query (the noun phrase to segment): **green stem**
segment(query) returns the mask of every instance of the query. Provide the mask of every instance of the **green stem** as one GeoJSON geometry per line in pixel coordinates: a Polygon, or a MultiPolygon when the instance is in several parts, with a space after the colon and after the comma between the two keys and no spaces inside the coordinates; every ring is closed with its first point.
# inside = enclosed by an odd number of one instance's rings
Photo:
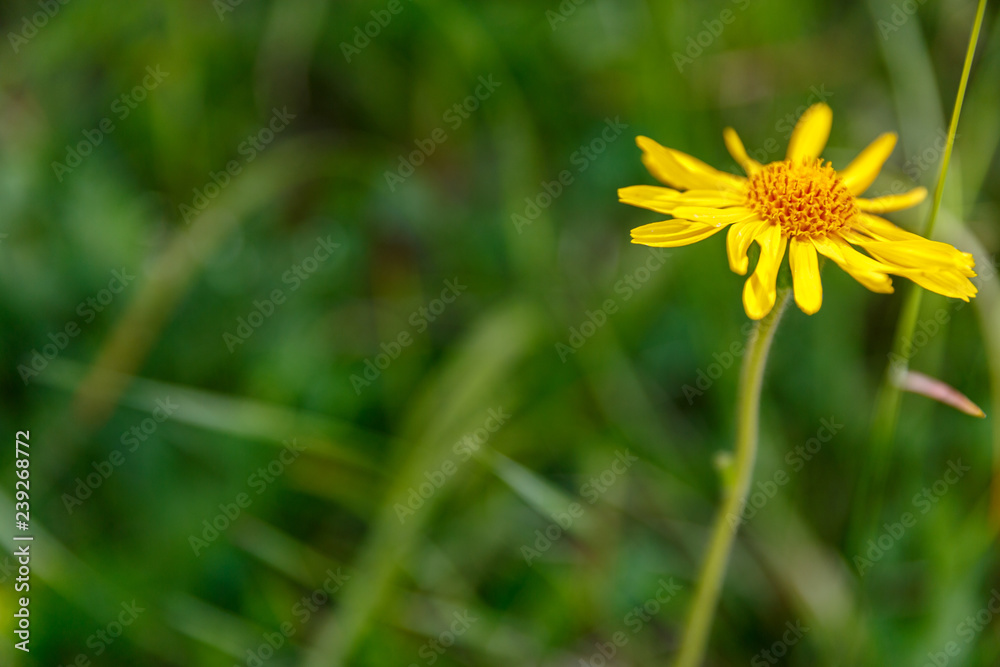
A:
{"type": "Polygon", "coordinates": [[[775,306],[767,317],[757,323],[750,335],[741,373],[737,406],[737,428],[734,460],[723,474],[723,503],[715,519],[707,552],[701,569],[675,667],[697,667],[702,661],[738,524],[735,518],[740,516],[750,486],[757,452],[760,396],[763,376],[770,347],[779,321],[788,302],[791,290],[784,288],[779,291],[775,306]]]}
{"type": "Polygon", "coordinates": [[[984,17],[987,0],[979,0],[977,11],[969,41],[959,85],[950,122],[946,145],[942,159],[941,167],[933,198],[932,208],[924,234],[929,238],[932,234],[941,205],[947,171],[949,166],[960,117],[980,32],[984,17]]]}
{"type": "MultiPolygon", "coordinates": [[[[870,519],[862,523],[867,531],[863,534],[857,534],[849,541],[855,548],[877,523],[881,512],[882,497],[902,396],[896,378],[909,369],[906,348],[913,335],[920,310],[923,290],[913,286],[906,295],[894,338],[892,360],[887,370],[877,399],[872,431],[868,469],[862,476],[856,497],[860,507],[864,507],[870,519]]],[[[931,237],[940,209],[947,175],[972,64],[984,16],[987,0],[980,0],[969,40],[962,73],[950,122],[939,175],[934,192],[931,211],[924,232],[925,237],[931,237]]]]}

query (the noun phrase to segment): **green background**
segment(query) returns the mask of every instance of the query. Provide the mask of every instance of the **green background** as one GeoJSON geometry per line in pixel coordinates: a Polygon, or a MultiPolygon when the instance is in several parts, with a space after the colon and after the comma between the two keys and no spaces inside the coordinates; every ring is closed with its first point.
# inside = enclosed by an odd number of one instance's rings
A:
{"type": "MultiPolygon", "coordinates": [[[[826,100],[836,114],[826,158],[841,168],[882,131],[899,131],[901,140],[872,193],[934,184],[975,7],[973,2],[852,3],[781,0],[517,2],[109,2],[4,2],[0,53],[0,333],[4,358],[0,516],[13,524],[14,432],[31,430],[31,655],[13,651],[14,574],[0,569],[0,662],[68,666],[81,655],[95,665],[249,665],[280,643],[267,665],[600,665],[617,637],[614,665],[667,664],[674,652],[719,491],[716,455],[732,448],[735,391],[747,320],[740,301],[742,278],[728,271],[722,237],[661,253],[629,243],[629,229],[661,218],[617,203],[616,188],[655,182],[643,169],[633,137],[643,134],[733,172],[720,132],[731,125],[762,160],[781,159],[794,119],[811,102],[826,100]],[[131,602],[144,610],[109,644],[100,639],[131,602]],[[258,134],[284,109],[294,117],[268,141],[258,134]],[[118,293],[115,270],[135,276],[118,293]],[[177,405],[162,423],[157,400],[177,405]]],[[[1000,283],[990,265],[997,248],[1000,47],[993,8],[985,23],[936,236],[977,254],[979,297],[970,306],[927,293],[912,366],[956,386],[991,416],[979,421],[917,396],[905,397],[881,507],[855,492],[868,467],[871,418],[907,281],[896,279],[896,295],[872,294],[831,265],[824,271],[825,301],[816,316],[790,309],[777,336],[764,385],[756,514],[741,528],[714,627],[707,665],[772,664],[761,652],[786,665],[922,665],[954,641],[950,665],[994,665],[1000,657],[997,623],[972,631],[968,623],[1000,588],[990,508],[1000,368],[1000,283]],[[958,461],[971,469],[931,503],[914,499],[958,461]],[[861,577],[854,559],[888,531],[877,558],[861,577]],[[907,511],[916,519],[897,539],[891,532],[907,511]],[[809,628],[784,644],[787,622],[809,628]],[[842,426],[822,444],[822,419],[842,426]]],[[[889,217],[911,230],[926,222],[928,203],[889,217]]]]}

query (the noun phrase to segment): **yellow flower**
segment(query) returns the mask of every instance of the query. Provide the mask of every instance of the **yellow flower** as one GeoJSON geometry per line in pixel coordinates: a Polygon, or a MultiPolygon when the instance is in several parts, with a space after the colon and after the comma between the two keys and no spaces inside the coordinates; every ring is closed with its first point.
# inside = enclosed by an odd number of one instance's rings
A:
{"type": "Polygon", "coordinates": [[[735,130],[725,128],[724,139],[728,150],[746,172],[747,177],[721,172],[690,156],[640,136],[636,140],[643,153],[642,161],[653,176],[675,189],[641,185],[619,189],[619,201],[673,216],[665,221],[648,224],[632,230],[633,243],[659,247],[683,246],[700,241],[728,227],[727,252],[730,269],[743,276],[748,271],[748,249],[755,240],[761,249],[754,272],[745,283],[743,293],[744,310],[751,319],[762,319],[772,308],[776,299],[776,277],[787,246],[796,304],[809,315],[821,308],[822,292],[817,252],[830,259],[872,292],[892,293],[890,274],[905,277],[925,288],[946,296],[967,300],[978,292],[968,277],[975,277],[973,256],[944,243],[931,241],[902,229],[875,214],[908,208],[920,203],[928,193],[921,187],[902,194],[867,199],[858,197],[872,184],[896,144],[896,134],[882,134],[841,172],[819,158],[828,138],[832,122],[832,110],[825,104],[814,104],[801,116],[791,136],[785,159],[764,165],[749,157],[735,130]]]}

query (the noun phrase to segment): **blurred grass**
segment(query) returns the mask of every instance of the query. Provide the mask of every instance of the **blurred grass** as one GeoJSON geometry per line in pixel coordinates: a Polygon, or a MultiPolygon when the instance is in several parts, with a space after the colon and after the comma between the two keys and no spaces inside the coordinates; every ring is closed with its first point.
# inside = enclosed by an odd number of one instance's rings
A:
{"type": "MultiPolygon", "coordinates": [[[[737,127],[751,152],[774,143],[780,158],[795,114],[820,90],[836,112],[828,157],[840,167],[881,131],[899,130],[901,142],[874,191],[934,183],[937,157],[915,172],[913,161],[934,145],[956,86],[974,2],[926,2],[883,40],[878,21],[891,19],[896,2],[583,2],[553,31],[545,14],[559,4],[410,2],[348,63],[340,47],[386,3],[240,3],[220,19],[211,3],[66,4],[20,49],[0,47],[0,338],[5,359],[3,431],[32,430],[32,515],[37,543],[32,586],[33,646],[27,657],[0,642],[1,664],[65,665],[83,652],[96,664],[240,665],[286,622],[296,631],[266,664],[425,665],[430,644],[465,610],[479,618],[434,664],[577,665],[620,630],[628,634],[617,664],[663,664],[672,656],[718,492],[713,455],[730,448],[737,359],[699,396],[684,392],[742,336],[741,279],[728,271],[720,239],[674,251],[638,290],[616,291],[651,255],[628,242],[627,230],[656,218],[616,203],[616,187],[651,182],[631,138],[643,133],[724,169],[736,169],[721,143],[722,126],[737,127]],[[401,526],[392,507],[499,404],[513,416],[411,519],[401,526]],[[285,105],[298,117],[188,226],[177,209],[239,154],[239,145],[285,105]],[[293,437],[308,448],[198,557],[187,543],[293,437]],[[181,406],[70,515],[62,500],[168,395],[181,406]],[[221,337],[276,287],[289,299],[231,354],[221,337]],[[108,116],[116,128],[60,183],[50,166],[108,116]],[[586,509],[582,519],[529,565],[521,553],[574,500],[586,509]],[[71,320],[82,332],[27,386],[17,371],[71,320]],[[393,192],[384,175],[439,126],[449,137],[393,192]],[[342,247],[293,293],[281,277],[329,234],[342,247]],[[147,610],[100,657],[86,642],[134,598],[147,610]],[[620,308],[564,364],[555,348],[609,298],[620,308]],[[89,323],[76,310],[124,265],[138,278],[89,323]],[[110,105],[158,64],[171,74],[122,120],[110,105]],[[405,330],[413,342],[359,393],[350,379],[405,330]],[[573,182],[520,233],[511,220],[565,169],[573,182]],[[352,578],[304,622],[293,609],[339,567],[352,578]],[[626,618],[672,576],[682,591],[633,633],[626,618]],[[591,504],[584,489],[625,449],[641,459],[591,504]],[[481,74],[502,85],[455,129],[444,113],[474,91],[481,74]],[[409,318],[439,296],[446,279],[469,287],[419,333],[409,318]],[[573,156],[618,116],[629,128],[581,171],[573,156]],[[673,59],[728,8],[735,18],[680,72],[673,59]]],[[[708,665],[746,664],[799,619],[812,629],[783,659],[788,665],[917,664],[952,640],[963,649],[951,664],[996,665],[1000,641],[992,621],[967,644],[956,626],[985,606],[998,582],[994,536],[987,521],[998,401],[987,365],[997,365],[996,275],[983,279],[974,308],[926,295],[919,320],[945,308],[952,320],[911,361],[992,409],[978,422],[917,397],[905,396],[880,525],[914,509],[911,499],[959,458],[973,468],[860,579],[846,535],[868,520],[852,495],[865,460],[872,404],[902,299],[870,293],[838,271],[826,271],[824,308],[812,318],[790,311],[778,335],[765,385],[758,481],[786,469],[791,478],[741,531],[712,638],[708,665]],[[832,417],[845,428],[798,472],[784,458],[832,417]]],[[[997,252],[998,14],[990,7],[973,74],[940,231],[984,264],[997,252]]],[[[5,37],[40,8],[19,0],[0,7],[5,37]]],[[[12,579],[0,572],[0,628],[11,638],[12,579]]],[[[0,463],[0,516],[11,516],[13,460],[0,463]]],[[[927,205],[892,218],[912,228],[926,217],[927,205]]]]}

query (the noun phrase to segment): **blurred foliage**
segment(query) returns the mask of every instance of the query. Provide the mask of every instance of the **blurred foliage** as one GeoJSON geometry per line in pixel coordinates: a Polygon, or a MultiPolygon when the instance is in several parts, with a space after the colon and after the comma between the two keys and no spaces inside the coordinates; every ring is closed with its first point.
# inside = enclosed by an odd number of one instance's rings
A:
{"type": "MultiPolygon", "coordinates": [[[[739,277],[728,272],[722,238],[659,255],[628,243],[628,231],[656,215],[617,204],[616,187],[651,182],[632,139],[641,133],[731,171],[720,131],[731,124],[758,158],[779,159],[798,112],[823,97],[836,111],[827,157],[840,168],[881,131],[900,131],[901,143],[873,191],[933,184],[975,3],[809,2],[787,0],[461,3],[447,0],[99,3],[19,0],[0,7],[5,43],[0,52],[0,336],[5,356],[3,434],[32,430],[32,653],[13,651],[13,573],[0,569],[2,664],[180,665],[599,665],[612,649],[617,665],[665,664],[672,655],[718,493],[715,454],[731,448],[734,392],[745,325],[739,277]],[[113,642],[101,640],[132,602],[143,609],[113,642]],[[120,292],[114,271],[134,276],[120,292]],[[209,542],[211,521],[228,526],[209,542]],[[165,421],[161,400],[178,406],[165,421]]],[[[778,335],[765,386],[758,482],[766,501],[741,530],[713,634],[709,665],[754,664],[798,621],[810,630],[780,652],[786,665],[922,664],[953,641],[960,651],[948,664],[995,665],[1000,657],[997,623],[969,626],[1000,585],[988,513],[999,378],[997,277],[986,269],[973,308],[927,294],[920,320],[949,319],[917,349],[912,366],[957,386],[992,415],[980,422],[918,397],[905,398],[881,525],[912,511],[917,519],[860,577],[848,534],[871,518],[851,498],[865,459],[874,392],[885,368],[901,297],[872,294],[838,271],[829,270],[823,309],[813,317],[791,311],[778,335]],[[971,469],[923,512],[915,497],[960,460],[971,469]],[[843,427],[807,461],[794,452],[818,434],[824,419],[843,427]]],[[[995,7],[988,16],[959,138],[939,237],[974,242],[980,268],[997,252],[1000,45],[995,7]]],[[[13,517],[13,457],[0,462],[0,516],[13,517]]],[[[906,227],[923,221],[928,204],[893,217],[906,227]]]]}

